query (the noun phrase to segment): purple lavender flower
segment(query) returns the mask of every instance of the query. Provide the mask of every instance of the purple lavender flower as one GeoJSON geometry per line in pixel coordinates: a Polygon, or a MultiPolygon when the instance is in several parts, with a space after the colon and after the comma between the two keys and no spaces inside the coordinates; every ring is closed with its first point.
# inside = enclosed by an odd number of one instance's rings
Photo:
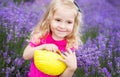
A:
{"type": "Polygon", "coordinates": [[[14,64],[17,66],[21,67],[24,62],[24,59],[22,58],[17,58],[14,60],[14,64]]]}
{"type": "Polygon", "coordinates": [[[6,70],[6,77],[9,77],[10,76],[10,72],[11,72],[9,67],[7,67],[6,70]]]}
{"type": "Polygon", "coordinates": [[[6,58],[8,54],[6,53],[8,52],[4,52],[3,55],[4,58],[6,58]]]}
{"type": "Polygon", "coordinates": [[[117,70],[117,73],[120,74],[119,70],[120,72],[120,57],[115,57],[114,60],[117,70]]]}
{"type": "Polygon", "coordinates": [[[6,61],[6,62],[8,65],[11,61],[11,57],[8,57],[6,61]]]}
{"type": "Polygon", "coordinates": [[[16,77],[21,77],[20,72],[18,69],[17,72],[16,77]]]}
{"type": "Polygon", "coordinates": [[[111,75],[105,67],[103,69],[102,67],[102,71],[106,76],[107,77],[111,77],[111,75]]]}

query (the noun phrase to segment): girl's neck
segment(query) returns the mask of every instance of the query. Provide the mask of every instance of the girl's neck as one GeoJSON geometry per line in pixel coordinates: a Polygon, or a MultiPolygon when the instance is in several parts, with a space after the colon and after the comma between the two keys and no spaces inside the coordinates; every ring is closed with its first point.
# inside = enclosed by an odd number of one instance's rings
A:
{"type": "Polygon", "coordinates": [[[57,41],[61,41],[65,39],[63,38],[56,37],[53,35],[51,35],[52,38],[57,41]]]}

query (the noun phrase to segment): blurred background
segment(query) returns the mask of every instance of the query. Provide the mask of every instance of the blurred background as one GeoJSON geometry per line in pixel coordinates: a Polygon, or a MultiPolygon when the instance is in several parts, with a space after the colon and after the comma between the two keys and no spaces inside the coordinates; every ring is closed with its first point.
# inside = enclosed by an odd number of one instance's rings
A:
{"type": "MultiPolygon", "coordinates": [[[[120,13],[119,15],[120,9],[120,0],[76,0],[77,3],[82,12],[83,16],[83,22],[82,31],[79,32],[82,34],[81,38],[83,42],[83,43],[82,47],[81,45],[77,51],[76,49],[77,56],[78,68],[75,73],[73,77],[120,77],[120,13]]],[[[33,27],[39,22],[42,16],[45,11],[48,4],[49,4],[50,0],[0,0],[0,77],[27,77],[27,73],[29,72],[29,67],[30,61],[24,61],[22,57],[23,51],[28,42],[27,41],[26,39],[28,39],[33,27]]]]}

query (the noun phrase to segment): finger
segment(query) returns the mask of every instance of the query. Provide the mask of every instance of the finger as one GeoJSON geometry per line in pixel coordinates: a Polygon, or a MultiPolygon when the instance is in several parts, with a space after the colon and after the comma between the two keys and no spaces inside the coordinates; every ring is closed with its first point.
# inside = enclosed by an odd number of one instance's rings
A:
{"type": "Polygon", "coordinates": [[[75,54],[77,53],[73,52],[74,55],[77,55],[75,54]]]}
{"type": "Polygon", "coordinates": [[[56,51],[54,47],[50,47],[52,52],[56,52],[56,51]]]}
{"type": "Polygon", "coordinates": [[[57,50],[58,50],[58,48],[55,44],[54,49],[57,50]]]}
{"type": "Polygon", "coordinates": [[[61,52],[61,55],[65,60],[66,56],[66,55],[62,53],[61,52]]]}
{"type": "Polygon", "coordinates": [[[52,44],[50,44],[51,48],[52,48],[53,52],[57,52],[58,48],[56,45],[52,44]]]}
{"type": "Polygon", "coordinates": [[[57,52],[58,50],[56,46],[55,47],[51,47],[53,48],[53,52],[57,52]]]}
{"type": "Polygon", "coordinates": [[[69,48],[67,48],[68,53],[72,54],[73,53],[71,49],[69,48]]]}
{"type": "Polygon", "coordinates": [[[59,58],[57,59],[60,61],[66,63],[65,59],[59,58]]]}
{"type": "Polygon", "coordinates": [[[51,48],[49,48],[49,51],[53,52],[53,49],[51,48]]]}
{"type": "Polygon", "coordinates": [[[67,56],[70,54],[67,52],[62,53],[67,56]]]}
{"type": "Polygon", "coordinates": [[[77,53],[73,52],[74,55],[77,55],[75,54],[77,53]]]}
{"type": "Polygon", "coordinates": [[[51,51],[56,52],[56,50],[54,49],[51,51]]]}

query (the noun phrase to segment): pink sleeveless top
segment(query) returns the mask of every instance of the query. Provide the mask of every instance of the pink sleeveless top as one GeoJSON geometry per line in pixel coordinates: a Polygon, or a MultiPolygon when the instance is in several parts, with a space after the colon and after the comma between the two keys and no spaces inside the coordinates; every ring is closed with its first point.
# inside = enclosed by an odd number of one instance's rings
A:
{"type": "MultiPolygon", "coordinates": [[[[59,49],[60,50],[64,52],[66,49],[66,42],[67,44],[66,40],[63,40],[57,41],[52,38],[51,34],[49,34],[45,37],[47,38],[41,39],[40,38],[40,43],[39,44],[35,44],[31,42],[28,44],[33,47],[34,47],[38,46],[42,44],[52,44],[50,43],[57,45],[59,49]]],[[[60,77],[58,76],[54,76],[48,75],[42,72],[37,69],[34,63],[34,60],[32,60],[30,67],[30,72],[28,73],[28,77],[60,77]]]]}

